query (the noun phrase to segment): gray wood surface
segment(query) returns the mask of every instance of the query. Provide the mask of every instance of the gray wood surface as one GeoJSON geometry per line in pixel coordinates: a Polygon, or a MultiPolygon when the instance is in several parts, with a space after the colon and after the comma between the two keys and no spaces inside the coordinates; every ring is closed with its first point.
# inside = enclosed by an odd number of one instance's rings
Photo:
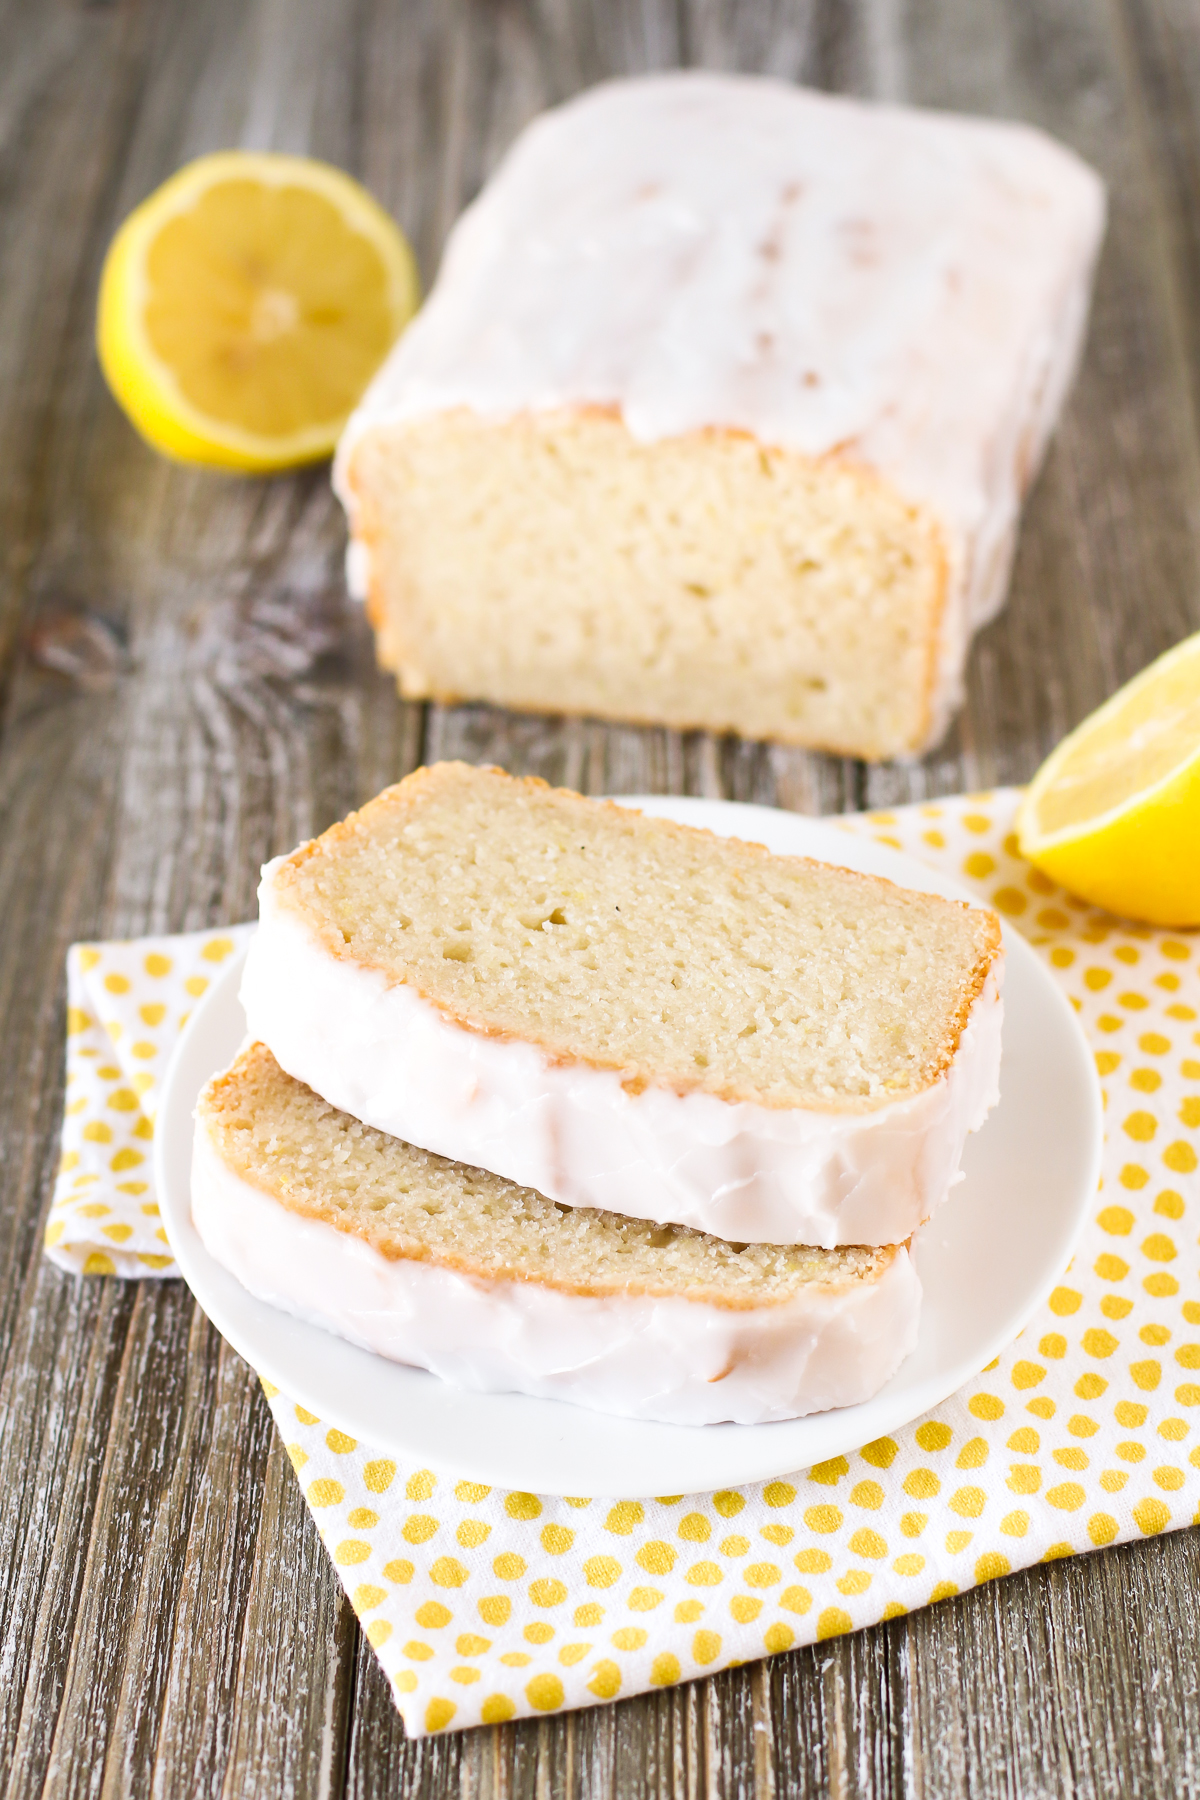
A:
{"type": "Polygon", "coordinates": [[[1194,0],[294,0],[0,0],[0,1000],[5,1052],[0,1115],[0,1783],[13,1796],[550,1797],[1157,1795],[1200,1794],[1200,1532],[1037,1569],[855,1637],[575,1716],[409,1744],[319,1545],[251,1374],[196,1312],[182,1285],[66,1279],[38,1254],[61,1109],[62,955],[73,938],[194,927],[249,915],[258,865],[428,757],[489,758],[591,791],[687,790],[820,812],[1026,778],[1061,732],[1200,618],[1200,10],[1194,0]],[[447,228],[519,126],[541,107],[604,75],[682,63],[768,71],[817,85],[1037,121],[1081,149],[1110,181],[1113,209],[1084,373],[1027,512],[1011,604],[973,651],[968,708],[943,747],[917,766],[864,768],[791,750],[465,708],[404,707],[374,670],[368,633],[342,590],[343,526],[324,471],[248,482],[174,468],[143,448],[104,391],[90,341],[103,248],[124,212],[187,157],[230,143],[311,152],[356,171],[402,221],[430,278],[447,228]]]}

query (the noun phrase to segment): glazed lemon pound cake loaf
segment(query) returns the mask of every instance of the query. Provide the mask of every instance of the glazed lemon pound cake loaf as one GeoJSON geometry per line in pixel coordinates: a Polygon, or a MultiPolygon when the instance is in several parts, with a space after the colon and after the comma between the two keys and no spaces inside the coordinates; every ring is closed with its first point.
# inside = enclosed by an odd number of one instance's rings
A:
{"type": "Polygon", "coordinates": [[[352,584],[366,595],[381,658],[408,697],[479,698],[510,706],[733,731],[872,758],[917,752],[938,739],[959,700],[968,638],[1004,601],[1021,497],[1033,477],[1077,360],[1104,211],[1102,183],[1076,156],[1033,129],[816,94],[766,79],[682,72],[604,85],[533,122],[454,230],[434,292],[368,391],[340,444],[334,481],[350,515],[352,584]]]}
{"type": "Polygon", "coordinates": [[[806,859],[771,856],[763,849],[490,770],[452,763],[421,769],[313,842],[267,866],[241,991],[249,1029],[291,1074],[340,1110],[420,1147],[503,1175],[556,1201],[707,1231],[727,1240],[821,1245],[902,1243],[949,1191],[967,1138],[998,1097],[1001,943],[996,915],[806,859]]]}
{"type": "Polygon", "coordinates": [[[263,1045],[254,1045],[205,1089],[198,1107],[192,1185],[193,1221],[210,1254],[258,1296],[393,1360],[417,1365],[461,1386],[565,1399],[613,1413],[687,1424],[764,1422],[859,1402],[881,1387],[915,1343],[920,1300],[919,1282],[905,1247],[828,1250],[732,1244],[678,1227],[659,1228],[606,1213],[564,1207],[500,1177],[428,1154],[335,1110],[284,1072],[263,1045]]]}

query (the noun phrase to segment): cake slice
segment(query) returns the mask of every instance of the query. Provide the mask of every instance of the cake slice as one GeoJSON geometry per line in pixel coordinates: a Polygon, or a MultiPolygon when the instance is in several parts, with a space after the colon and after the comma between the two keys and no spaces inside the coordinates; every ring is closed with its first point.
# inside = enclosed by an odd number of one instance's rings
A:
{"type": "Polygon", "coordinates": [[[257,1296],[395,1361],[417,1365],[461,1386],[568,1400],[607,1412],[684,1424],[774,1421],[865,1400],[887,1380],[915,1343],[921,1288],[905,1247],[822,1249],[733,1244],[679,1227],[660,1228],[609,1213],[565,1207],[498,1176],[429,1154],[339,1112],[284,1072],[265,1047],[255,1043],[205,1088],[198,1105],[192,1184],[193,1221],[209,1253],[257,1296]]]}
{"type": "Polygon", "coordinates": [[[341,1110],[420,1147],[504,1175],[557,1201],[692,1227],[734,1241],[819,1244],[904,1242],[955,1180],[964,1142],[998,1095],[1001,941],[996,915],[867,876],[728,839],[492,770],[450,762],[420,770],[314,841],[267,867],[241,991],[249,1028],[287,1070],[341,1110]]]}
{"type": "Polygon", "coordinates": [[[1022,497],[1034,476],[1078,359],[1104,214],[1103,184],[1072,152],[1027,126],[868,103],[747,76],[678,72],[602,84],[528,126],[452,234],[433,293],[367,392],[340,445],[334,481],[350,515],[352,584],[367,597],[381,660],[407,697],[483,698],[504,706],[705,728],[881,759],[935,743],[959,701],[969,637],[1004,601],[1022,497]]]}

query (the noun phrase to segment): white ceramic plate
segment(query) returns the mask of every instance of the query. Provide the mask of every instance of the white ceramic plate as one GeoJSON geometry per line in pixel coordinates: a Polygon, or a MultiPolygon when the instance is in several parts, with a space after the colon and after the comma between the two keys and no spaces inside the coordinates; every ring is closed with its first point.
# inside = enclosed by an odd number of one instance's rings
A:
{"type": "MultiPolygon", "coordinates": [[[[796,1471],[889,1433],[941,1402],[1011,1342],[1066,1267],[1097,1186],[1102,1138],[1101,1101],[1092,1059],[1072,1010],[1027,943],[1008,930],[1001,1103],[966,1147],[964,1180],[917,1239],[916,1258],[925,1296],[918,1346],[887,1385],[865,1404],[783,1423],[686,1427],[619,1419],[541,1398],[472,1393],[360,1349],[255,1299],[206,1253],[191,1223],[189,1186],[194,1104],[204,1082],[234,1057],[246,1031],[238,995],[240,959],[209,993],[177,1047],[162,1093],[156,1141],[156,1177],[165,1226],[182,1272],[203,1309],[239,1353],[299,1403],[378,1449],[491,1485],[552,1494],[622,1495],[709,1491],[796,1471]]],[[[692,799],[654,797],[629,800],[648,812],[881,875],[910,888],[971,900],[971,894],[908,857],[831,825],[773,809],[692,799]]]]}

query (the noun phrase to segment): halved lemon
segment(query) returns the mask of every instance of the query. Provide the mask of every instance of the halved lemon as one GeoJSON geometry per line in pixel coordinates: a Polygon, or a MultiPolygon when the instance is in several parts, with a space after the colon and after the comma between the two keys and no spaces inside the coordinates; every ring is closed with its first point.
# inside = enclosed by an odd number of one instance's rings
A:
{"type": "Polygon", "coordinates": [[[109,247],[100,284],[97,342],[101,365],[116,398],[147,441],[172,458],[244,470],[275,470],[327,456],[367,383],[420,302],[413,252],[392,220],[360,185],[336,168],[300,156],[224,151],[187,164],[130,214],[109,247]]]}
{"type": "Polygon", "coordinates": [[[1139,674],[1062,742],[1038,772],[1019,811],[1017,827],[1021,853],[1068,890],[1115,913],[1167,926],[1200,925],[1200,632],[1179,644],[1139,674]]]}

